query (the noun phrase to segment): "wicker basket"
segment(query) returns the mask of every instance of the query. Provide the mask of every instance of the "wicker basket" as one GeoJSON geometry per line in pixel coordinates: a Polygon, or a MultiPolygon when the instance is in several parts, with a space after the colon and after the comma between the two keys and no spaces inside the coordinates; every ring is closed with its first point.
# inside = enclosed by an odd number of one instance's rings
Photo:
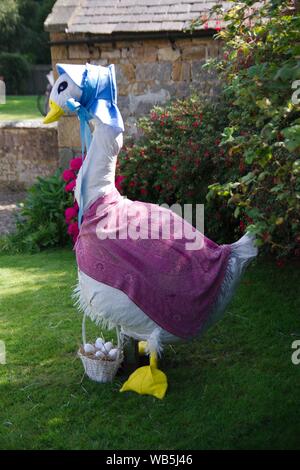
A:
{"type": "MultiPolygon", "coordinates": [[[[78,351],[78,355],[82,362],[86,375],[92,380],[97,382],[102,383],[112,382],[123,360],[123,352],[121,342],[119,329],[116,327],[117,337],[117,344],[118,354],[116,360],[107,360],[95,357],[89,354],[85,353],[82,346],[78,351]]],[[[86,344],[86,332],[85,328],[86,316],[84,314],[82,324],[82,336],[83,344],[86,344]]]]}

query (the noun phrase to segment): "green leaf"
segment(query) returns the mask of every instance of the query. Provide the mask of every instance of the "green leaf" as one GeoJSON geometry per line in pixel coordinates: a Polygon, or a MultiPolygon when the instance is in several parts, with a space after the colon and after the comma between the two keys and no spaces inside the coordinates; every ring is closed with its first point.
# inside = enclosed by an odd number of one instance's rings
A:
{"type": "Polygon", "coordinates": [[[234,217],[237,218],[238,218],[238,217],[240,213],[240,207],[236,207],[235,211],[234,212],[234,217]]]}
{"type": "Polygon", "coordinates": [[[295,150],[300,147],[300,124],[297,124],[290,127],[283,129],[282,132],[285,138],[285,145],[287,149],[291,152],[295,150]]]}

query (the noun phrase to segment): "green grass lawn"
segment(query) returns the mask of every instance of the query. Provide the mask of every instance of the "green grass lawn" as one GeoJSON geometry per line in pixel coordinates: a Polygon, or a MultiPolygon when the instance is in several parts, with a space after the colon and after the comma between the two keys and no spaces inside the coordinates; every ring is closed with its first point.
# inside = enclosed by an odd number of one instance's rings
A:
{"type": "Polygon", "coordinates": [[[0,104],[0,121],[7,120],[13,121],[29,119],[41,119],[42,117],[37,107],[37,96],[6,96],[6,104],[0,104]]]}
{"type": "MultiPolygon", "coordinates": [[[[160,367],[169,377],[169,389],[163,402],[148,396],[140,396],[133,393],[119,393],[119,387],[126,377],[118,376],[113,384],[97,384],[82,376],[82,365],[76,355],[81,333],[81,318],[72,305],[71,292],[76,280],[76,267],[73,253],[67,249],[31,255],[0,255],[0,339],[5,340],[7,351],[7,365],[0,365],[0,449],[205,449],[300,448],[300,367],[291,363],[292,341],[300,338],[300,298],[299,267],[292,264],[280,269],[269,262],[259,261],[249,269],[224,319],[212,328],[202,340],[166,348],[160,367]]],[[[89,324],[91,339],[96,338],[97,328],[89,324]]]]}

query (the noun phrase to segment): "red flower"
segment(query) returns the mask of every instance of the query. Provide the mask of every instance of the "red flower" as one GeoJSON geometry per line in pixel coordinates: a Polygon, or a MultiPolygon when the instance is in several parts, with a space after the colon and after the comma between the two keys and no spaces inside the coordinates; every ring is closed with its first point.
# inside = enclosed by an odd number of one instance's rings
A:
{"type": "Polygon", "coordinates": [[[194,121],[192,124],[193,127],[199,127],[199,123],[200,124],[198,121],[194,121]]]}
{"type": "Polygon", "coordinates": [[[70,224],[68,228],[68,234],[73,237],[79,236],[77,235],[79,234],[78,223],[76,222],[74,222],[70,224]]]}
{"type": "Polygon", "coordinates": [[[204,157],[209,157],[210,156],[210,152],[209,151],[205,151],[204,153],[204,157]]]}
{"type": "Polygon", "coordinates": [[[239,225],[241,232],[244,232],[246,227],[245,223],[241,220],[239,225]]]}
{"type": "Polygon", "coordinates": [[[160,185],[156,185],[155,187],[154,185],[154,189],[160,192],[161,190],[161,186],[160,185]]]}
{"type": "Polygon", "coordinates": [[[65,217],[66,223],[70,223],[71,220],[77,216],[77,209],[73,207],[70,207],[65,210],[65,217]]]}
{"type": "Polygon", "coordinates": [[[126,176],[120,175],[116,177],[115,181],[115,185],[118,190],[121,190],[123,179],[124,181],[125,177],[126,176]]]}
{"type": "Polygon", "coordinates": [[[277,267],[282,268],[283,268],[285,264],[284,260],[280,259],[276,262],[277,267]]]}
{"type": "Polygon", "coordinates": [[[82,164],[82,159],[81,157],[77,157],[73,159],[70,162],[70,168],[73,170],[77,171],[81,168],[82,164]]]}
{"type": "Polygon", "coordinates": [[[144,157],[143,156],[145,155],[145,151],[143,150],[140,151],[140,156],[144,157]]]}
{"type": "Polygon", "coordinates": [[[143,195],[147,195],[148,193],[147,189],[145,188],[141,188],[140,193],[143,195]]]}
{"type": "Polygon", "coordinates": [[[130,187],[134,187],[135,186],[135,182],[134,181],[130,181],[129,184],[130,187]]]}
{"type": "Polygon", "coordinates": [[[172,171],[176,172],[177,168],[176,165],[172,165],[174,166],[171,166],[172,171]]]}
{"type": "Polygon", "coordinates": [[[241,161],[239,165],[239,171],[240,173],[244,173],[245,169],[245,165],[243,161],[241,161]]]}
{"type": "Polygon", "coordinates": [[[63,171],[62,176],[63,180],[67,182],[71,180],[76,178],[76,177],[75,173],[71,170],[69,169],[67,169],[63,171]]]}
{"type": "Polygon", "coordinates": [[[65,191],[67,192],[69,192],[73,191],[76,185],[76,180],[74,180],[70,181],[65,187],[65,191]]]}

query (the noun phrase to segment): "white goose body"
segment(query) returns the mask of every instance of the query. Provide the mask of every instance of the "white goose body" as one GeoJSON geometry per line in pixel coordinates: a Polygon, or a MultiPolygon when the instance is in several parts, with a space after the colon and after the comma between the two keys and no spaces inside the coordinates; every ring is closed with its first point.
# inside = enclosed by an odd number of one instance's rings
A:
{"type": "MultiPolygon", "coordinates": [[[[124,334],[139,340],[147,340],[151,349],[161,349],[161,345],[179,340],[179,338],[161,328],[153,321],[122,291],[91,278],[82,271],[78,270],[78,285],[76,291],[81,309],[97,323],[110,327],[120,326],[124,334]]],[[[103,124],[98,120],[94,120],[93,138],[86,157],[78,175],[75,194],[78,204],[82,204],[83,214],[90,205],[100,197],[109,194],[115,186],[115,173],[117,156],[123,144],[123,134],[110,127],[103,124]],[[81,194],[82,199],[80,202],[80,190],[83,175],[84,177],[84,187],[81,194]]],[[[247,263],[257,254],[257,250],[253,245],[253,240],[250,236],[246,235],[232,245],[232,251],[223,283],[218,298],[211,315],[207,327],[220,317],[232,297],[237,283],[247,263]]]]}
{"type": "MultiPolygon", "coordinates": [[[[50,97],[50,110],[43,123],[48,123],[58,120],[60,116],[69,110],[75,111],[80,119],[82,142],[87,128],[87,123],[92,117],[94,126],[91,144],[77,178],[75,196],[83,216],[93,203],[103,196],[108,196],[115,189],[115,173],[118,154],[123,144],[123,136],[124,124],[117,106],[117,93],[114,66],[102,67],[89,64],[82,65],[56,64],[59,76],[54,85],[50,97]]],[[[141,351],[150,351],[150,364],[137,369],[123,385],[120,391],[134,391],[141,394],[149,394],[162,399],[167,391],[167,377],[157,366],[157,355],[163,343],[168,343],[181,339],[158,325],[134,302],[121,290],[99,281],[79,270],[78,275],[78,283],[75,294],[80,307],[93,321],[109,328],[120,326],[123,334],[147,342],[139,344],[141,351]]],[[[251,259],[257,255],[253,237],[247,234],[232,244],[223,279],[207,321],[202,325],[201,334],[222,315],[233,294],[244,269],[251,259]]],[[[193,275],[193,283],[202,288],[204,284],[197,283],[198,275],[188,269],[174,288],[183,287],[183,292],[189,289],[184,283],[190,283],[189,273],[193,275]]],[[[88,247],[91,256],[84,270],[89,271],[97,255],[92,250],[98,251],[95,244],[88,247]]],[[[140,300],[139,304],[148,308],[146,291],[139,288],[140,300]]],[[[166,297],[157,296],[156,310],[166,297]]],[[[186,307],[195,316],[194,308],[196,304],[191,303],[186,307]]],[[[171,311],[180,308],[180,319],[183,308],[173,303],[171,311]]],[[[155,286],[151,292],[147,283],[147,289],[155,301],[155,286]]],[[[208,301],[210,297],[203,294],[204,300],[208,301]]],[[[200,264],[202,276],[205,268],[200,264]]],[[[194,325],[186,320],[186,326],[194,325]]],[[[156,245],[152,247],[156,256],[156,245]]],[[[120,264],[114,267],[120,271],[120,264]]],[[[170,282],[169,270],[166,275],[170,282]]],[[[135,246],[130,245],[132,250],[136,250],[135,246]]],[[[155,278],[147,276],[148,281],[155,278]]],[[[137,277],[135,287],[139,286],[137,277]]],[[[216,288],[218,284],[210,283],[216,288]]],[[[210,282],[208,275],[205,279],[210,282]]],[[[114,251],[112,246],[109,251],[114,251]]]]}

